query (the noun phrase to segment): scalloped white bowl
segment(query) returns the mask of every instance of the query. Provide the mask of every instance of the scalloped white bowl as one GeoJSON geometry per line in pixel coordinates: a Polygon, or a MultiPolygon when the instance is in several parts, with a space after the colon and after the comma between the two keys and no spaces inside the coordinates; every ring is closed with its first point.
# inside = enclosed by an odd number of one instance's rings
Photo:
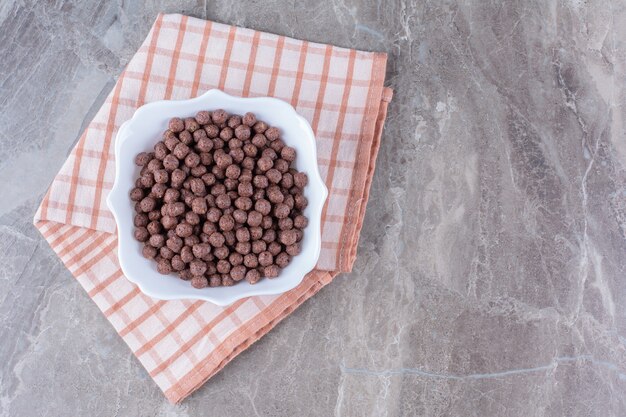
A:
{"type": "Polygon", "coordinates": [[[281,100],[267,97],[255,98],[243,98],[231,96],[219,90],[211,90],[200,96],[189,100],[152,102],[139,108],[130,120],[122,124],[117,134],[115,143],[116,173],[114,185],[107,198],[107,203],[115,218],[118,234],[118,257],[124,275],[146,294],[154,298],[167,300],[180,299],[201,299],[225,306],[245,297],[283,293],[297,286],[316,265],[321,250],[321,214],[328,192],[319,172],[317,162],[315,138],[312,129],[306,120],[298,114],[292,106],[281,100]],[[142,245],[133,238],[133,226],[134,209],[129,194],[140,171],[134,163],[135,156],[140,152],[152,150],[155,143],[159,140],[171,117],[189,117],[201,110],[213,110],[219,108],[237,114],[252,112],[260,119],[280,129],[285,143],[297,150],[296,168],[308,175],[310,181],[303,192],[310,203],[304,212],[309,221],[303,236],[301,253],[274,279],[263,279],[253,286],[244,280],[230,287],[194,289],[188,281],[184,281],[173,275],[162,275],[157,272],[155,262],[144,258],[141,253],[142,245]]]}

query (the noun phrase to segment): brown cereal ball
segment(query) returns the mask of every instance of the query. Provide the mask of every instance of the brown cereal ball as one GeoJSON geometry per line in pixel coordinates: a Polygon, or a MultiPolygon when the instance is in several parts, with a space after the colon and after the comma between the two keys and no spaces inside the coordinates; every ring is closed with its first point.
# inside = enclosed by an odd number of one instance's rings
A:
{"type": "Polygon", "coordinates": [[[190,263],[194,258],[192,251],[192,248],[189,246],[185,246],[181,249],[180,253],[181,259],[186,263],[190,263]]]}
{"type": "Polygon", "coordinates": [[[218,138],[213,139],[214,145],[214,149],[223,149],[225,145],[225,143],[221,138],[217,137],[218,138]]]}
{"type": "Polygon", "coordinates": [[[150,212],[155,209],[156,205],[156,202],[154,198],[150,197],[146,197],[142,199],[140,203],[140,207],[143,212],[150,212]]]}
{"type": "Polygon", "coordinates": [[[223,234],[218,232],[215,232],[210,235],[209,240],[210,245],[214,248],[218,248],[223,246],[225,242],[225,238],[223,234]]]}
{"type": "Polygon", "coordinates": [[[293,209],[295,202],[294,197],[291,195],[286,195],[286,196],[283,202],[285,204],[289,207],[290,210],[293,209]]]}
{"type": "Polygon", "coordinates": [[[199,129],[200,127],[197,121],[192,117],[189,117],[184,119],[184,123],[185,129],[186,130],[192,133],[199,129]]]}
{"type": "Polygon", "coordinates": [[[244,145],[243,144],[242,140],[241,140],[236,137],[228,141],[228,146],[231,150],[235,149],[240,148],[244,145]]]}
{"type": "Polygon", "coordinates": [[[166,234],[167,239],[169,239],[176,236],[175,231],[176,230],[168,230],[166,234]]]}
{"type": "Polygon", "coordinates": [[[190,168],[192,168],[196,166],[200,163],[200,159],[199,155],[193,152],[190,152],[185,158],[185,165],[190,168]]]}
{"type": "Polygon", "coordinates": [[[240,125],[241,125],[241,117],[237,115],[233,115],[228,118],[227,123],[228,127],[234,129],[240,125]]]}
{"type": "Polygon", "coordinates": [[[240,197],[235,200],[235,206],[239,209],[246,211],[250,210],[252,208],[252,204],[253,204],[251,199],[247,197],[240,197]]]}
{"type": "Polygon", "coordinates": [[[222,286],[231,286],[235,284],[235,282],[230,276],[226,274],[222,274],[221,276],[222,280],[222,286]]]}
{"type": "Polygon", "coordinates": [[[199,224],[200,222],[200,217],[198,213],[191,211],[189,211],[185,213],[185,221],[190,224],[195,226],[199,224]]]}
{"type": "Polygon", "coordinates": [[[226,274],[230,272],[231,268],[231,265],[227,260],[223,259],[218,261],[216,265],[217,271],[218,272],[222,274],[226,274]]]}
{"type": "Polygon", "coordinates": [[[283,187],[289,189],[294,185],[294,180],[292,174],[288,173],[284,173],[286,174],[283,174],[280,184],[283,187]]]}
{"type": "Polygon", "coordinates": [[[234,137],[234,133],[233,129],[229,127],[224,127],[220,132],[219,136],[221,140],[227,141],[234,137]]]}
{"type": "Polygon", "coordinates": [[[254,269],[250,269],[246,274],[245,278],[248,283],[252,284],[256,284],[261,278],[261,276],[258,270],[254,269]]]}
{"type": "Polygon", "coordinates": [[[262,156],[265,157],[272,159],[272,161],[276,160],[278,157],[276,152],[271,148],[265,148],[262,152],[262,156]]]}
{"type": "Polygon", "coordinates": [[[170,131],[177,133],[182,131],[186,128],[185,127],[184,121],[180,118],[176,117],[169,119],[168,127],[170,131]]]}
{"type": "Polygon", "coordinates": [[[229,153],[235,163],[239,164],[243,163],[242,162],[244,158],[245,160],[245,155],[244,151],[240,148],[235,148],[237,149],[231,149],[229,153]]]}
{"type": "Polygon", "coordinates": [[[296,231],[292,229],[288,230],[282,230],[279,234],[279,238],[280,242],[287,246],[291,245],[295,243],[296,243],[297,239],[296,231]]]}
{"type": "Polygon", "coordinates": [[[220,218],[219,222],[219,226],[222,231],[229,231],[233,230],[235,225],[235,221],[233,217],[229,214],[225,214],[220,218]]]}
{"type": "Polygon", "coordinates": [[[248,140],[251,136],[251,131],[249,126],[244,125],[240,125],[235,128],[235,137],[243,141],[248,140]]]}
{"type": "Polygon", "coordinates": [[[289,215],[290,209],[286,204],[280,203],[276,205],[274,209],[274,216],[279,219],[285,218],[289,215]]]}
{"type": "Polygon", "coordinates": [[[281,219],[278,222],[278,226],[279,230],[283,231],[284,230],[288,230],[292,229],[294,225],[294,222],[291,218],[288,217],[281,219]]]}
{"type": "Polygon", "coordinates": [[[194,288],[199,289],[205,288],[209,286],[209,282],[207,278],[204,276],[194,276],[191,280],[191,284],[194,288]]]}
{"type": "Polygon", "coordinates": [[[236,241],[236,239],[234,231],[230,230],[232,231],[224,231],[223,234],[225,238],[226,244],[226,245],[231,246],[235,245],[236,241]]]}
{"type": "Polygon", "coordinates": [[[222,280],[220,275],[214,274],[210,276],[209,277],[209,286],[212,287],[218,287],[222,285],[222,280]]]}
{"type": "Polygon", "coordinates": [[[149,244],[157,249],[161,247],[165,244],[165,239],[164,235],[158,234],[153,234],[149,239],[149,244]]]}
{"type": "Polygon", "coordinates": [[[304,210],[307,206],[308,205],[308,201],[304,195],[300,194],[296,194],[294,198],[295,202],[295,207],[300,210],[304,210]]]}
{"type": "Polygon", "coordinates": [[[142,175],[140,181],[141,185],[145,188],[151,188],[155,183],[154,177],[152,173],[144,173],[146,174],[142,175]]]}
{"type": "Polygon", "coordinates": [[[234,266],[241,265],[243,262],[243,255],[240,254],[236,252],[231,252],[228,258],[228,260],[232,266],[234,266]]]}
{"type": "Polygon", "coordinates": [[[200,243],[200,238],[195,234],[196,230],[194,230],[191,236],[186,237],[184,238],[184,242],[185,246],[193,247],[193,245],[200,243]]]}
{"type": "Polygon", "coordinates": [[[159,211],[157,210],[153,210],[148,213],[148,217],[150,221],[156,221],[160,219],[161,217],[161,215],[159,211]]]}
{"type": "Polygon", "coordinates": [[[197,143],[201,140],[203,139],[207,139],[210,141],[205,130],[203,129],[199,129],[195,131],[194,131],[192,135],[195,142],[197,143]]]}
{"type": "Polygon", "coordinates": [[[162,199],[164,195],[165,197],[165,193],[167,190],[167,185],[161,183],[157,184],[154,184],[151,191],[152,195],[156,198],[160,198],[162,199]]]}
{"type": "Polygon", "coordinates": [[[212,165],[213,163],[213,157],[212,153],[206,152],[202,152],[199,154],[200,158],[200,162],[204,167],[205,168],[205,172],[209,172],[207,167],[212,165]]]}
{"type": "Polygon", "coordinates": [[[228,248],[225,246],[222,247],[214,249],[214,256],[219,260],[225,260],[228,256],[230,252],[228,248]]]}
{"type": "Polygon", "coordinates": [[[260,213],[264,216],[266,216],[270,213],[271,209],[271,205],[270,202],[264,199],[260,199],[255,202],[255,210],[260,213]]]}
{"type": "Polygon", "coordinates": [[[239,281],[243,280],[246,274],[247,270],[245,266],[241,265],[236,265],[238,266],[235,266],[231,269],[230,274],[233,280],[238,281],[239,281]]]}
{"type": "Polygon", "coordinates": [[[169,176],[168,172],[164,169],[160,170],[158,170],[153,173],[154,177],[156,183],[163,184],[167,183],[169,180],[169,176]]]}
{"type": "Polygon", "coordinates": [[[204,129],[207,134],[208,137],[212,139],[217,138],[219,134],[219,127],[213,124],[210,124],[206,126],[205,127],[204,129]]]}
{"type": "Polygon", "coordinates": [[[141,242],[145,242],[146,241],[150,238],[150,234],[146,228],[144,227],[139,227],[135,229],[134,234],[135,239],[141,242]]]}
{"type": "MultiPolygon", "coordinates": [[[[209,262],[207,262],[207,271],[205,272],[205,276],[209,276],[214,274],[217,273],[217,270],[214,262],[209,262]]],[[[211,258],[211,261],[212,261],[215,259],[213,255],[211,254],[210,253],[207,257],[207,258],[211,258]]]]}
{"type": "Polygon", "coordinates": [[[183,240],[179,237],[175,235],[169,237],[166,242],[166,246],[172,250],[173,252],[178,253],[182,250],[183,246],[183,240]]]}
{"type": "Polygon", "coordinates": [[[134,220],[134,226],[139,227],[146,227],[149,222],[148,216],[147,215],[142,213],[139,213],[135,215],[134,220]]]}
{"type": "Polygon", "coordinates": [[[135,188],[133,188],[130,193],[130,198],[131,200],[136,202],[141,201],[144,197],[144,193],[142,189],[137,187],[135,188]]]}
{"type": "Polygon", "coordinates": [[[162,141],[155,143],[154,149],[155,153],[155,158],[161,161],[168,155],[169,151],[166,146],[162,141]]]}
{"type": "Polygon", "coordinates": [[[261,239],[261,238],[263,234],[263,230],[262,228],[257,226],[258,227],[251,227],[249,228],[251,237],[252,240],[256,240],[261,239]]]}
{"type": "Polygon", "coordinates": [[[159,249],[159,253],[162,258],[166,259],[171,260],[174,255],[174,252],[166,246],[164,246],[159,249]]]}
{"type": "Polygon", "coordinates": [[[281,139],[279,139],[272,141],[270,144],[271,150],[272,148],[275,152],[280,153],[283,148],[284,148],[285,144],[281,139]]]}
{"type": "Polygon", "coordinates": [[[152,246],[148,245],[145,245],[142,250],[142,254],[145,258],[150,259],[154,259],[157,255],[158,252],[156,248],[152,246]]]}
{"type": "Polygon", "coordinates": [[[265,156],[260,158],[257,162],[257,166],[262,172],[266,172],[267,171],[273,167],[273,160],[270,158],[265,156]]]}
{"type": "Polygon", "coordinates": [[[178,201],[180,197],[180,191],[176,189],[172,188],[170,188],[166,190],[164,194],[163,199],[165,203],[172,203],[178,201]]]}
{"type": "Polygon", "coordinates": [[[288,172],[289,166],[289,162],[281,158],[279,158],[274,161],[274,168],[276,168],[281,174],[285,174],[288,172]]]}
{"type": "Polygon", "coordinates": [[[209,244],[205,243],[197,243],[199,244],[195,244],[192,248],[192,252],[195,258],[202,259],[203,259],[208,256],[207,255],[211,254],[211,247],[209,244]]]}
{"type": "MultiPolygon", "coordinates": [[[[204,153],[209,152],[213,149],[214,145],[213,141],[207,137],[205,137],[199,139],[196,145],[196,149],[200,152],[204,153]]],[[[199,130],[195,133],[200,132],[199,130]]]]}
{"type": "Polygon", "coordinates": [[[292,256],[296,256],[300,253],[301,247],[300,248],[300,243],[295,243],[295,244],[287,246],[285,251],[290,255],[292,256]]]}
{"type": "Polygon", "coordinates": [[[179,189],[182,185],[185,179],[186,179],[186,175],[183,171],[179,169],[176,169],[172,172],[171,177],[171,181],[170,183],[172,187],[179,189]]]}
{"type": "Polygon", "coordinates": [[[241,170],[239,166],[232,164],[226,168],[226,169],[225,173],[226,177],[232,179],[238,179],[241,173],[241,170]]]}
{"type": "Polygon", "coordinates": [[[181,215],[185,213],[185,204],[182,202],[177,202],[173,203],[168,204],[168,214],[173,217],[176,217],[181,215]]]}
{"type": "Polygon", "coordinates": [[[282,175],[277,169],[273,168],[271,169],[270,169],[266,172],[266,176],[269,181],[274,184],[278,184],[281,180],[282,179],[282,175]]]}
{"type": "Polygon", "coordinates": [[[294,218],[293,223],[294,226],[299,229],[303,229],[307,227],[308,225],[308,218],[303,215],[299,215],[294,218]]]}
{"type": "Polygon", "coordinates": [[[171,154],[166,156],[163,160],[163,166],[168,172],[172,172],[173,171],[177,168],[180,163],[179,159],[174,155],[171,154]]]}
{"type": "Polygon", "coordinates": [[[296,158],[296,150],[293,148],[288,146],[284,146],[280,151],[281,158],[287,161],[288,162],[293,162],[296,158]]]}
{"type": "Polygon", "coordinates": [[[257,147],[253,144],[248,142],[248,143],[243,144],[242,148],[246,157],[255,157],[258,151],[257,147]]]}
{"type": "Polygon", "coordinates": [[[249,170],[253,170],[255,168],[256,164],[254,159],[250,157],[245,157],[243,161],[241,162],[241,166],[245,169],[249,170]]]}
{"type": "Polygon", "coordinates": [[[261,240],[254,240],[251,245],[251,249],[254,254],[259,254],[267,250],[267,245],[265,241],[261,240]]]}
{"type": "Polygon", "coordinates": [[[198,123],[202,125],[205,125],[211,123],[211,115],[209,111],[203,110],[198,112],[197,111],[195,118],[198,123]]]}
{"type": "Polygon", "coordinates": [[[216,178],[217,179],[224,179],[225,177],[225,170],[216,165],[213,165],[211,172],[216,178]]]}
{"type": "Polygon", "coordinates": [[[252,196],[254,192],[253,186],[250,182],[246,182],[244,183],[240,183],[238,186],[238,192],[241,197],[248,197],[252,196]]]}
{"type": "Polygon", "coordinates": [[[141,152],[135,157],[134,161],[137,166],[144,166],[148,164],[152,158],[152,157],[149,153],[145,152],[141,152]]]}
{"type": "Polygon", "coordinates": [[[279,138],[280,136],[280,132],[278,128],[274,127],[269,127],[264,133],[267,139],[271,141],[273,141],[279,138]]]}
{"type": "Polygon", "coordinates": [[[162,225],[165,230],[169,230],[175,228],[178,223],[178,221],[176,218],[169,215],[165,215],[160,220],[162,225]]]}
{"type": "Polygon", "coordinates": [[[239,253],[243,255],[250,253],[251,248],[251,244],[248,242],[237,242],[235,246],[235,250],[239,253]]]}
{"type": "Polygon", "coordinates": [[[207,218],[210,222],[217,223],[221,217],[222,213],[219,209],[215,207],[211,207],[208,211],[207,214],[207,218]]]}
{"type": "Polygon", "coordinates": [[[258,259],[256,255],[252,253],[249,253],[243,257],[243,263],[246,267],[251,268],[256,268],[258,265],[258,259]]]}
{"type": "Polygon", "coordinates": [[[274,265],[269,265],[264,268],[263,269],[263,273],[265,277],[270,278],[277,278],[280,272],[280,268],[277,265],[273,264],[274,265]]]}
{"type": "Polygon", "coordinates": [[[216,182],[216,178],[214,174],[212,173],[207,173],[203,175],[202,175],[201,179],[204,181],[205,185],[210,186],[214,185],[216,182]]]}
{"type": "Polygon", "coordinates": [[[276,231],[272,229],[268,229],[263,232],[262,240],[264,241],[268,244],[276,240],[276,231]]]}
{"type": "Polygon", "coordinates": [[[193,276],[202,276],[205,272],[207,268],[206,263],[203,261],[199,259],[195,259],[189,263],[189,268],[193,276]]]}
{"type": "Polygon", "coordinates": [[[178,274],[181,280],[188,281],[192,279],[193,277],[191,274],[189,269],[185,269],[181,271],[178,274]]]}
{"type": "Polygon", "coordinates": [[[253,210],[248,213],[247,222],[248,225],[253,227],[258,226],[261,224],[263,215],[257,211],[253,210]]]}
{"type": "Polygon", "coordinates": [[[179,223],[176,227],[176,232],[177,236],[184,238],[191,236],[193,232],[193,226],[189,224],[185,223],[179,223]]]}
{"type": "Polygon", "coordinates": [[[259,148],[263,148],[267,143],[267,139],[264,134],[260,133],[258,133],[253,136],[251,142],[255,147],[259,148]]]}
{"type": "Polygon", "coordinates": [[[190,189],[195,195],[203,197],[207,194],[206,186],[203,180],[199,178],[192,178],[190,181],[190,189]]]}
{"type": "Polygon", "coordinates": [[[215,152],[214,155],[215,162],[218,167],[222,169],[226,169],[227,167],[233,163],[233,161],[232,157],[224,152],[215,152]]]}
{"type": "Polygon", "coordinates": [[[275,259],[275,263],[278,267],[283,268],[285,268],[289,264],[291,260],[291,256],[285,252],[282,252],[277,255],[275,259]]]}
{"type": "Polygon", "coordinates": [[[170,261],[164,258],[161,258],[157,263],[157,271],[161,274],[166,275],[171,273],[172,269],[170,261]]]}
{"type": "Polygon", "coordinates": [[[230,197],[226,194],[225,193],[223,194],[219,194],[215,199],[216,206],[220,209],[225,209],[231,206],[231,201],[230,197]]]}
{"type": "Polygon", "coordinates": [[[267,198],[270,202],[274,204],[278,204],[283,202],[285,198],[284,194],[281,191],[279,187],[275,186],[270,186],[267,190],[267,198]]]}
{"type": "Polygon", "coordinates": [[[246,242],[250,241],[250,232],[248,228],[242,227],[238,229],[237,229],[235,233],[237,241],[240,242],[246,242]]]}
{"type": "Polygon", "coordinates": [[[233,217],[237,223],[241,224],[246,223],[247,219],[247,213],[244,211],[239,209],[235,209],[233,213],[233,217]]]}
{"type": "Polygon", "coordinates": [[[265,188],[269,185],[269,181],[267,177],[264,175],[255,175],[253,179],[253,185],[258,188],[265,188]]]}
{"type": "Polygon", "coordinates": [[[175,271],[180,271],[184,270],[186,266],[185,262],[183,262],[180,256],[180,255],[177,254],[172,257],[171,262],[172,269],[175,271]]]}
{"type": "Polygon", "coordinates": [[[167,132],[170,132],[172,136],[166,137],[163,141],[165,145],[170,152],[172,152],[176,145],[180,143],[180,142],[173,132],[169,131],[167,132]]]}
{"type": "Polygon", "coordinates": [[[179,134],[179,139],[182,144],[189,145],[193,143],[193,137],[191,133],[189,131],[185,130],[179,134]]]}
{"type": "Polygon", "coordinates": [[[149,172],[153,172],[155,171],[163,168],[162,161],[159,160],[155,158],[150,161],[147,166],[147,171],[149,172]]]}
{"type": "Polygon", "coordinates": [[[254,114],[250,112],[246,112],[242,118],[242,123],[247,126],[249,127],[253,127],[257,121],[257,120],[254,114]]]}
{"type": "Polygon", "coordinates": [[[308,177],[305,173],[301,172],[297,172],[297,173],[293,175],[294,179],[294,182],[295,186],[302,189],[303,188],[307,185],[308,181],[308,177]]]}
{"type": "Polygon", "coordinates": [[[257,121],[253,126],[253,130],[258,133],[263,133],[268,129],[268,125],[265,122],[261,121],[257,121]]]}

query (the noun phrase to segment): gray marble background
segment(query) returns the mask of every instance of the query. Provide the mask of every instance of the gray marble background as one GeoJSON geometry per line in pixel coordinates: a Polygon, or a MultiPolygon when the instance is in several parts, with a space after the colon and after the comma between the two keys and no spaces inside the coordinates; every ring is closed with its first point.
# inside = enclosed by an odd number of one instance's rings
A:
{"type": "Polygon", "coordinates": [[[0,369],[0,415],[5,416],[253,416],[626,416],[626,91],[626,2],[601,0],[523,1],[385,1],[350,0],[289,2],[93,1],[1,0],[0,5],[0,369]],[[341,276],[179,406],[170,406],[135,358],[30,223],[42,195],[86,125],[145,36],[158,11],[175,12],[336,45],[389,52],[388,83],[394,90],[354,272],[341,276]]]}

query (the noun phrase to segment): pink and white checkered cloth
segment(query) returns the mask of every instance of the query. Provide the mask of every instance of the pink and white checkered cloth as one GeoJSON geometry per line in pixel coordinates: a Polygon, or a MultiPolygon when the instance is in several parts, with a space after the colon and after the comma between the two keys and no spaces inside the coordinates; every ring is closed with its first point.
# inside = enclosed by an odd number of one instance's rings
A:
{"type": "Polygon", "coordinates": [[[201,20],[181,15],[159,15],[142,46],[131,60],[102,107],[89,125],[51,185],[34,219],[37,228],[111,323],[171,402],[182,400],[341,272],[350,271],[353,264],[387,107],[393,92],[384,86],[386,55],[339,48],[201,20]],[[322,252],[316,269],[307,275],[301,285],[285,294],[246,298],[224,308],[202,301],[159,301],[146,296],[122,275],[117,258],[116,225],[104,202],[114,180],[113,141],[118,128],[143,104],[156,100],[193,98],[210,88],[219,88],[232,95],[277,97],[291,103],[311,124],[316,135],[319,167],[330,193],[322,218],[322,252]]]}

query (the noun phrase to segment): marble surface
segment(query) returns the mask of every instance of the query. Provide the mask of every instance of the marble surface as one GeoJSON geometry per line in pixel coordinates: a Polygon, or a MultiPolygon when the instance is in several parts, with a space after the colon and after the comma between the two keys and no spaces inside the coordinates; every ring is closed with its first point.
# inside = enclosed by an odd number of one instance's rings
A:
{"type": "Polygon", "coordinates": [[[626,2],[613,0],[509,1],[417,1],[373,2],[357,0],[287,2],[115,1],[67,1],[3,0],[0,4],[0,384],[0,416],[192,416],[196,415],[255,416],[626,416],[626,89],[626,2]],[[179,406],[170,406],[135,358],[31,225],[32,216],[50,181],[147,32],[158,11],[177,12],[316,41],[389,53],[388,82],[396,91],[385,130],[354,272],[336,280],[179,406]]]}

